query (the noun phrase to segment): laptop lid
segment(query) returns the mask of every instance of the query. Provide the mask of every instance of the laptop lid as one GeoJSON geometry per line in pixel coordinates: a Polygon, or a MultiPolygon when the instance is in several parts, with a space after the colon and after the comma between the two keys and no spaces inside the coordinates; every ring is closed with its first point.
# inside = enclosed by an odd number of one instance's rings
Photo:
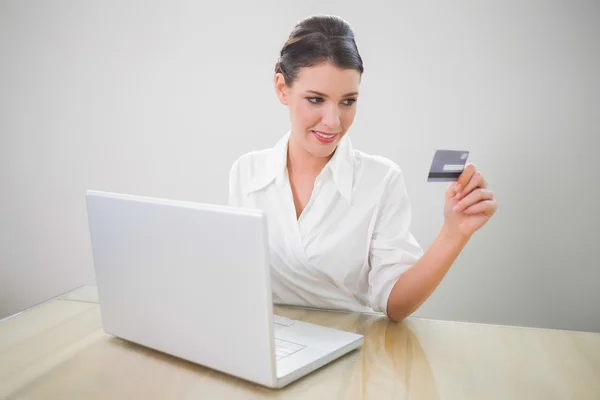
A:
{"type": "Polygon", "coordinates": [[[276,382],[272,315],[273,311],[268,263],[268,241],[266,220],[262,211],[93,191],[87,191],[86,205],[103,326],[106,333],[248,380],[272,387],[276,382]]]}

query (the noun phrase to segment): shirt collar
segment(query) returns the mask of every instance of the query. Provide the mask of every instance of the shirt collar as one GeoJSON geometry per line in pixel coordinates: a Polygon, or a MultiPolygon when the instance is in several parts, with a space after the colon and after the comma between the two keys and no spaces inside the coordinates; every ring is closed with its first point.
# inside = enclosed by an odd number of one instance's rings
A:
{"type": "Polygon", "coordinates": [[[333,181],[341,195],[350,203],[351,201],[351,197],[354,173],[354,153],[349,135],[345,134],[338,144],[334,154],[327,164],[325,169],[329,168],[332,174],[333,181]]]}
{"type": "MultiPolygon", "coordinates": [[[[351,198],[354,170],[354,153],[350,138],[346,133],[339,143],[332,157],[326,165],[322,173],[330,170],[333,181],[341,195],[350,203],[351,198]]],[[[289,140],[291,132],[289,130],[267,154],[264,173],[255,176],[248,188],[248,192],[257,191],[267,186],[274,181],[280,188],[285,180],[287,169],[287,155],[289,140]]]]}

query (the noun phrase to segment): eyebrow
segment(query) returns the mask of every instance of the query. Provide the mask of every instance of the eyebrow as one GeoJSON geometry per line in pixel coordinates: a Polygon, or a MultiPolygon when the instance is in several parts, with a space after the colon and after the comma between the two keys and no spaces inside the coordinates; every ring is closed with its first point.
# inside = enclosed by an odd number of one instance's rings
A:
{"type": "MultiPolygon", "coordinates": [[[[327,95],[317,91],[311,90],[306,91],[309,92],[325,98],[328,97],[327,95]]],[[[348,93],[341,97],[346,97],[355,96],[359,94],[358,92],[350,92],[352,93],[348,93]]]]}

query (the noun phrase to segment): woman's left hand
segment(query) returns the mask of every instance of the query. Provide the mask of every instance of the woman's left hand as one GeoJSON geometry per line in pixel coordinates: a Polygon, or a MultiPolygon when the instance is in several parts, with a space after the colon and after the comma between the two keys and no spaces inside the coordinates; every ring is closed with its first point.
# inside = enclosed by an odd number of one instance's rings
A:
{"type": "Polygon", "coordinates": [[[476,168],[474,164],[468,164],[461,174],[457,182],[450,184],[447,189],[444,209],[445,225],[449,233],[463,237],[469,237],[476,231],[485,225],[494,214],[498,207],[497,203],[492,192],[487,189],[488,185],[484,177],[476,168]]]}

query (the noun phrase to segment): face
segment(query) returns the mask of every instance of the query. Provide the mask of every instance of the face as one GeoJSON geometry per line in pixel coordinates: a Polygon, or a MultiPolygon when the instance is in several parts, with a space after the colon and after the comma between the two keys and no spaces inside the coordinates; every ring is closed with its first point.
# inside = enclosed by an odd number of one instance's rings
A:
{"type": "Polygon", "coordinates": [[[353,69],[340,69],[328,63],[301,69],[297,78],[289,88],[286,84],[282,74],[277,74],[275,78],[276,93],[280,101],[289,108],[291,124],[291,130],[290,145],[299,146],[313,156],[326,158],[331,156],[339,142],[346,133],[352,124],[356,115],[358,92],[360,81],[360,73],[353,69]]]}

